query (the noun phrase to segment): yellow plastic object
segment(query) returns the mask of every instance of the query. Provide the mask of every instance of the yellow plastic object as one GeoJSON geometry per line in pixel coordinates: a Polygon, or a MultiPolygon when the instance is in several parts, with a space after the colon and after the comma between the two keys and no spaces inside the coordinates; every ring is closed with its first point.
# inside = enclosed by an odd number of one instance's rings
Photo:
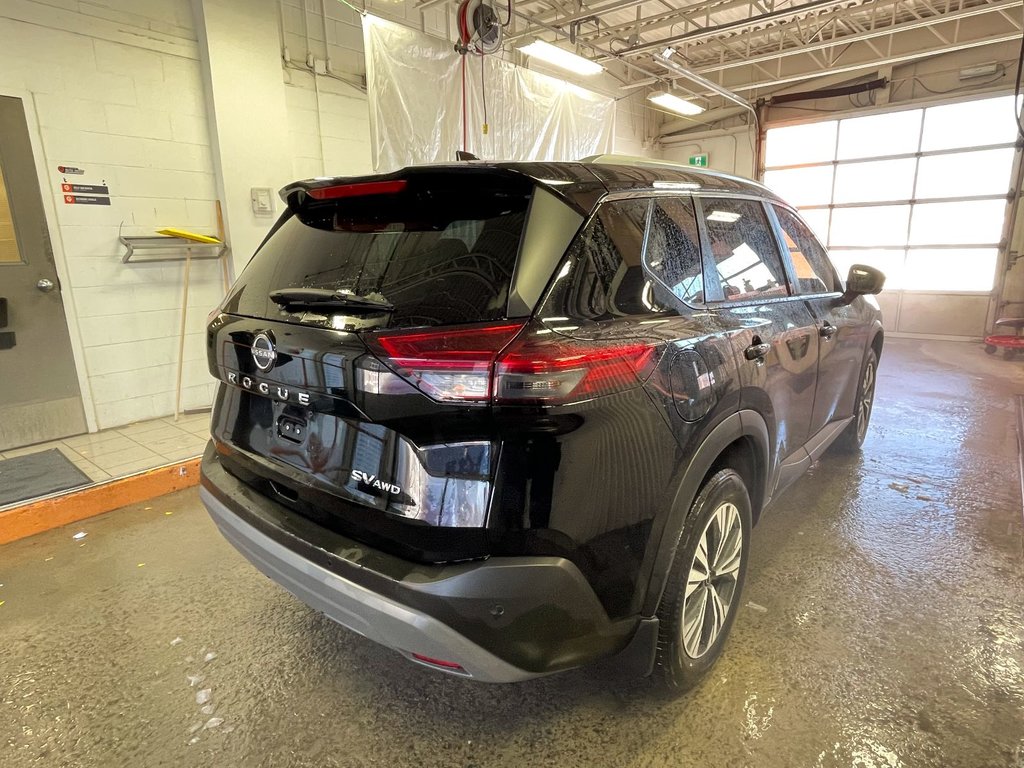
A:
{"type": "Polygon", "coordinates": [[[165,228],[157,231],[157,234],[181,238],[201,243],[214,244],[220,244],[222,241],[215,237],[196,233],[172,227],[173,228],[165,228]]]}

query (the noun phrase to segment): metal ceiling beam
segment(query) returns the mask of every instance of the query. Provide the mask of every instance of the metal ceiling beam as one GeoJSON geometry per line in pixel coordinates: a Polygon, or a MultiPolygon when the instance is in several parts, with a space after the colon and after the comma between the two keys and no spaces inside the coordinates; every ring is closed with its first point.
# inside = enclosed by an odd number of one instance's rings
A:
{"type": "Polygon", "coordinates": [[[780,18],[792,17],[824,6],[836,6],[842,4],[836,0],[812,0],[810,2],[746,18],[667,37],[656,41],[645,42],[619,51],[621,55],[635,55],[641,53],[716,36],[723,33],[735,30],[758,25],[780,18]]]}
{"type": "MultiPolygon", "coordinates": [[[[530,16],[527,20],[540,28],[557,27],[562,34],[566,34],[562,28],[574,22],[616,11],[631,8],[651,0],[618,0],[603,6],[592,6],[583,11],[561,18],[555,13],[541,13],[530,16]]],[[[714,3],[698,3],[680,6],[676,11],[660,14],[656,17],[679,16],[691,15],[698,11],[702,14],[719,12],[738,7],[750,5],[750,0],[720,0],[714,3]]],[[[528,26],[526,30],[506,39],[513,40],[536,34],[536,29],[532,29],[528,26]]],[[[637,21],[633,20],[615,27],[619,32],[635,27],[637,21]]],[[[838,5],[842,0],[833,0],[838,5]]]]}
{"type": "Polygon", "coordinates": [[[663,123],[655,138],[659,138],[707,129],[709,125],[715,122],[746,113],[748,108],[740,106],[730,106],[709,110],[692,118],[671,120],[663,123]]]}
{"type": "Polygon", "coordinates": [[[519,13],[515,13],[529,23],[526,31],[506,38],[509,42],[536,34],[536,30],[531,30],[531,24],[544,29],[563,26],[602,14],[627,9],[639,5],[649,0],[617,0],[602,6],[589,7],[585,10],[560,18],[557,13],[553,14],[546,14],[530,15],[519,13]]]}
{"type": "Polygon", "coordinates": [[[1020,6],[1019,0],[995,0],[987,4],[971,7],[933,17],[919,19],[894,25],[842,36],[838,36],[833,39],[809,45],[798,45],[747,58],[737,59],[704,66],[697,65],[698,71],[705,74],[761,62],[770,61],[785,57],[833,48],[837,46],[911,31],[988,13],[993,13],[1007,8],[1020,6]]]}
{"type": "MultiPolygon", "coordinates": [[[[640,24],[640,32],[645,33],[653,32],[667,27],[671,28],[680,24],[680,18],[689,22],[694,26],[694,31],[708,29],[717,29],[717,26],[695,23],[690,6],[684,9],[687,13],[660,12],[641,19],[640,24]]],[[[601,42],[611,37],[620,36],[625,30],[623,24],[610,27],[606,27],[598,32],[588,32],[586,37],[597,42],[601,42]]],[[[752,3],[748,0],[742,0],[742,2],[732,2],[724,4],[720,7],[710,9],[710,13],[716,13],[726,9],[743,5],[751,7],[752,3]]],[[[829,5],[839,8],[846,7],[841,0],[836,0],[829,5]]],[[[749,19],[759,19],[760,16],[737,20],[731,23],[747,23],[749,19]]],[[[629,25],[630,29],[636,25],[635,20],[629,25]]],[[[792,9],[789,13],[798,13],[792,9]]],[[[634,49],[624,49],[630,51],[634,49]]]]}
{"type": "Polygon", "coordinates": [[[968,41],[919,49],[911,52],[839,66],[832,66],[826,69],[816,68],[804,72],[790,74],[756,82],[729,84],[730,89],[741,92],[795,83],[825,75],[866,71],[889,65],[898,64],[938,55],[989,45],[1012,41],[1020,41],[1020,30],[1008,32],[968,41]]]}
{"type": "MultiPolygon", "coordinates": [[[[617,61],[628,69],[635,71],[647,77],[655,77],[658,81],[669,84],[669,80],[663,77],[659,77],[657,73],[637,65],[632,62],[620,58],[613,52],[593,45],[587,44],[588,47],[604,56],[606,61],[609,58],[617,61]]],[[[555,33],[560,33],[560,30],[545,24],[536,22],[536,20],[524,13],[513,8],[513,16],[529,21],[532,21],[542,28],[555,33]]]]}

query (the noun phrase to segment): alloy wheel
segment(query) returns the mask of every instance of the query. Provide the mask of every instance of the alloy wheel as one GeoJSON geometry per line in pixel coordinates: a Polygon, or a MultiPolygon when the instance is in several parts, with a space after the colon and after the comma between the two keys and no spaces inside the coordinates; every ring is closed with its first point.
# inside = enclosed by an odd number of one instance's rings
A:
{"type": "Polygon", "coordinates": [[[862,441],[866,433],[873,405],[875,378],[875,364],[873,360],[869,360],[865,368],[861,387],[857,413],[857,434],[858,440],[862,441]]]}
{"type": "Polygon", "coordinates": [[[744,543],[741,520],[737,507],[729,502],[722,502],[710,517],[699,540],[690,568],[683,601],[681,629],[684,651],[692,659],[700,658],[712,647],[720,635],[735,596],[744,543]]]}

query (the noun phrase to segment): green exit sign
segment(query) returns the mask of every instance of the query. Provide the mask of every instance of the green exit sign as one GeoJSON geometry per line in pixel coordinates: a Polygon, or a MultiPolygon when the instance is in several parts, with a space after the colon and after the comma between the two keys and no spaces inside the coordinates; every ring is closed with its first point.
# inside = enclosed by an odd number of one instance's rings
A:
{"type": "Polygon", "coordinates": [[[708,153],[704,153],[700,154],[689,156],[688,164],[691,166],[701,167],[705,168],[709,166],[709,157],[708,153]]]}

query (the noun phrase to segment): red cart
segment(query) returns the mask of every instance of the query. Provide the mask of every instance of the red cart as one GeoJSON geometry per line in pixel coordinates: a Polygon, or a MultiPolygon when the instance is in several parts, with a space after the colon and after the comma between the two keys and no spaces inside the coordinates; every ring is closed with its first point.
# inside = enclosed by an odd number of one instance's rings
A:
{"type": "Polygon", "coordinates": [[[1003,349],[1003,355],[1005,359],[1009,360],[1014,358],[1019,350],[1024,350],[1024,336],[1021,336],[1021,330],[1024,326],[1024,318],[1013,318],[1006,317],[996,320],[995,325],[999,328],[1013,329],[1013,334],[993,334],[985,337],[985,352],[989,354],[995,354],[998,349],[1003,349]]]}

